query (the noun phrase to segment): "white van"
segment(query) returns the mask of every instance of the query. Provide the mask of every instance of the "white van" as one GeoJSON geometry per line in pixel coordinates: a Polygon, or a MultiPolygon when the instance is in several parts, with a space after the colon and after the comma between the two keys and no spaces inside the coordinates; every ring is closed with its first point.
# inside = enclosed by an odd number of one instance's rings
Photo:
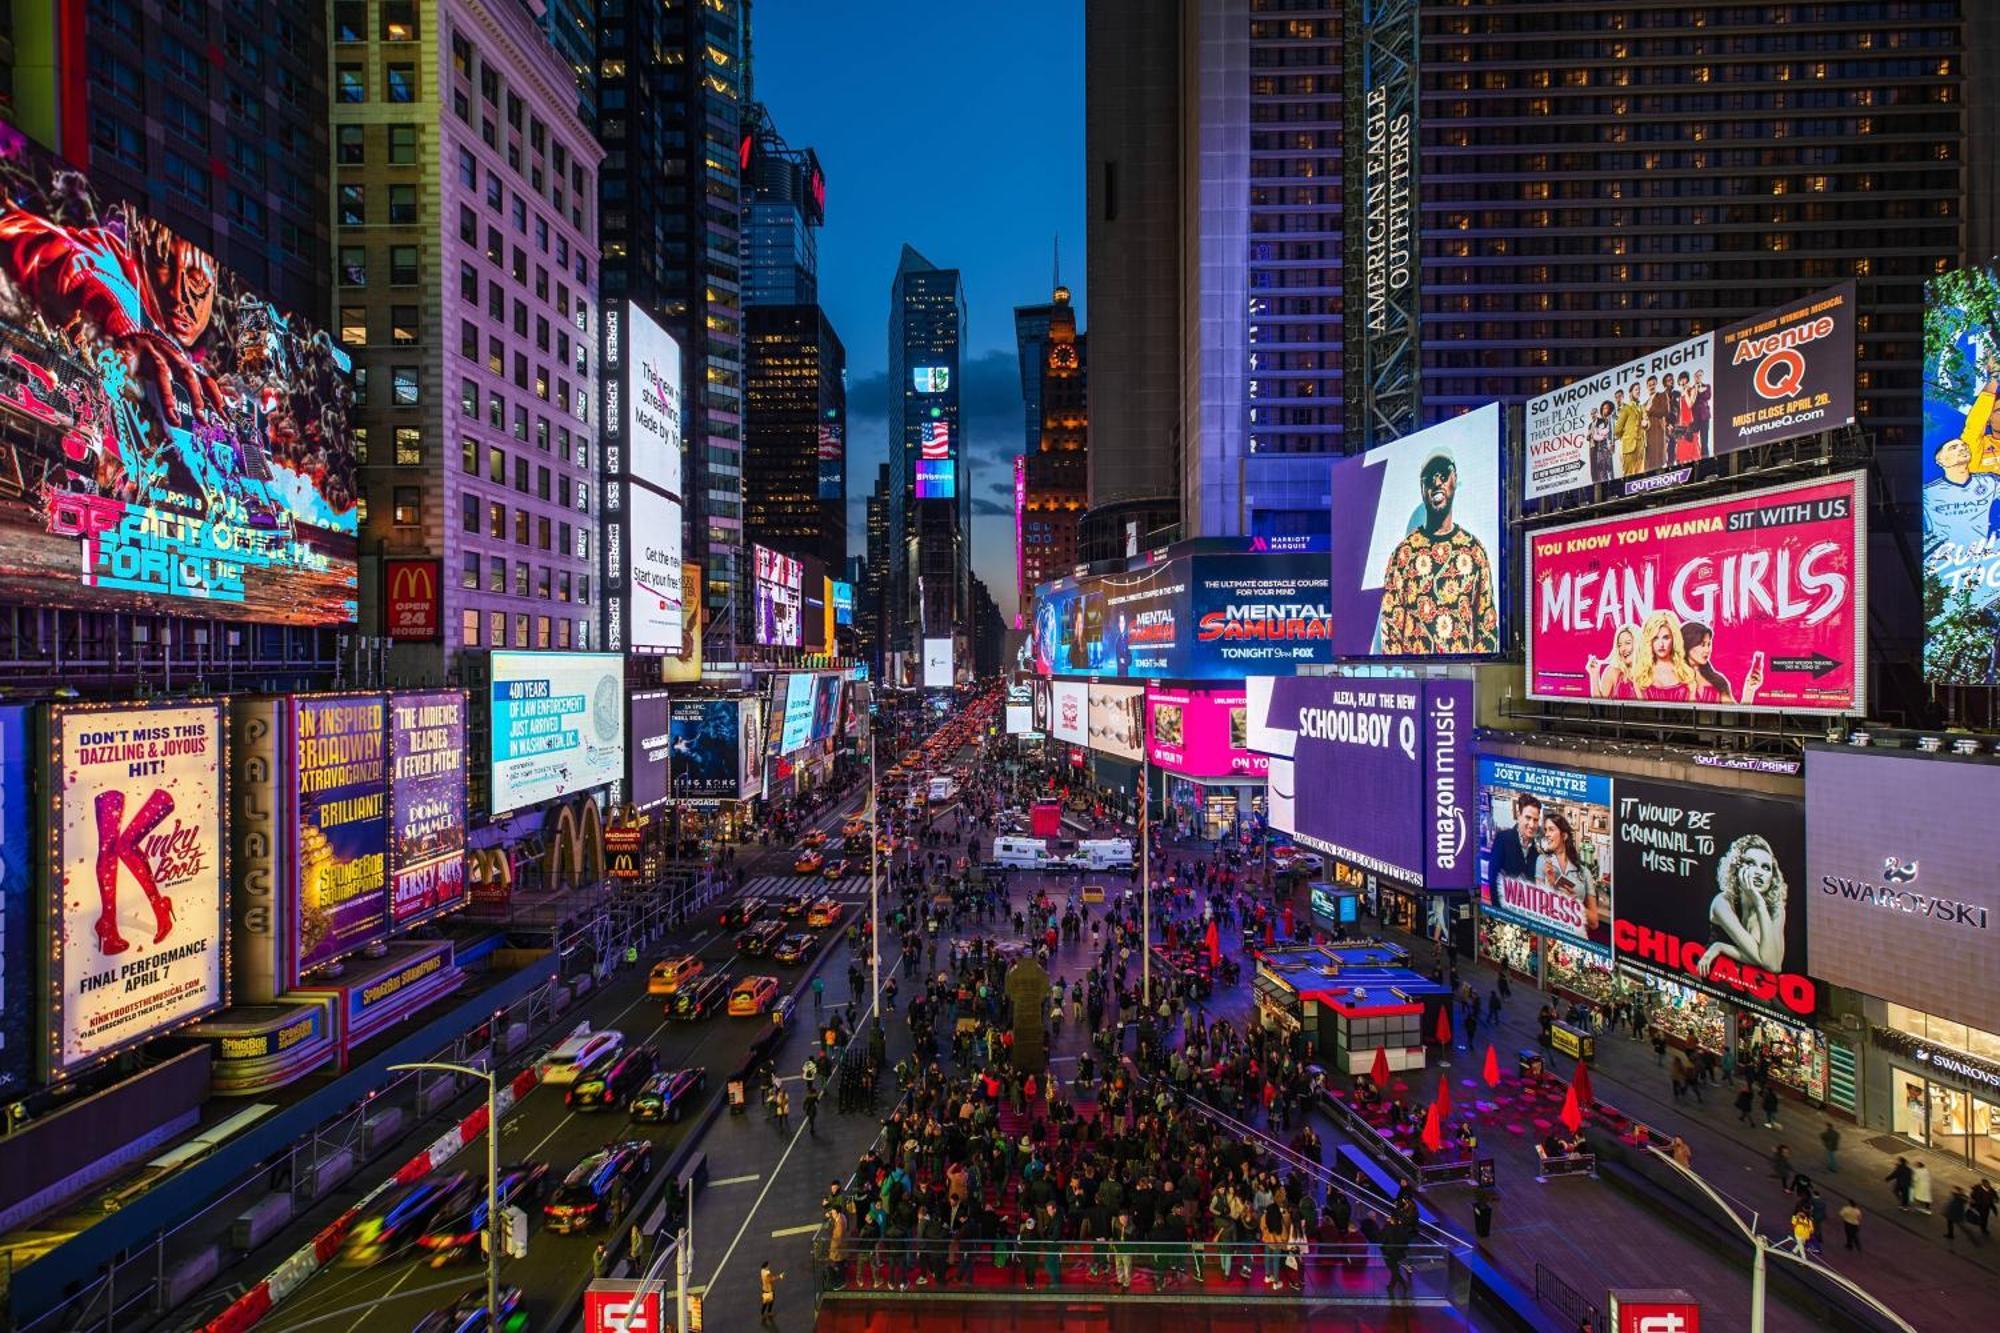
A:
{"type": "Polygon", "coordinates": [[[1000,836],[994,840],[993,861],[1003,868],[1036,869],[1047,867],[1052,860],[1046,839],[1007,836],[1000,836]]]}
{"type": "Polygon", "coordinates": [[[1091,870],[1132,870],[1134,866],[1134,851],[1131,839],[1080,840],[1074,855],[1070,859],[1074,865],[1091,870]]]}
{"type": "Polygon", "coordinates": [[[937,776],[929,779],[927,790],[927,799],[932,804],[947,802],[956,795],[956,783],[950,776],[937,776]]]}

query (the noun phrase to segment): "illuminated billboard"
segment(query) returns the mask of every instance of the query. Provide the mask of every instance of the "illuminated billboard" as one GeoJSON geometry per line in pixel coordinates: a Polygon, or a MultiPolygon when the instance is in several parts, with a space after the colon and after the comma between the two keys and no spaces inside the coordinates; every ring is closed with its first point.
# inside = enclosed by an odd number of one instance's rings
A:
{"type": "Polygon", "coordinates": [[[49,1018],[40,1072],[55,1079],[223,1006],[227,928],[224,910],[227,867],[222,843],[224,746],[221,708],[214,702],[188,701],[156,707],[49,706],[43,782],[47,805],[43,995],[49,1018]]]}
{"type": "Polygon", "coordinates": [[[630,367],[627,412],[627,476],[674,496],[683,496],[683,407],[681,351],[676,340],[651,319],[639,305],[628,301],[625,306],[627,317],[627,363],[630,367]]]}
{"type": "Polygon", "coordinates": [[[466,788],[466,695],[457,689],[394,693],[389,698],[389,824],[390,924],[396,931],[451,910],[465,901],[466,788]]]}
{"type": "Polygon", "coordinates": [[[912,384],[915,392],[921,394],[937,394],[949,391],[951,380],[950,368],[946,366],[917,366],[912,368],[912,384]]]}
{"type": "Polygon", "coordinates": [[[1270,760],[1248,749],[1247,705],[1244,689],[1192,690],[1153,685],[1147,687],[1147,754],[1151,764],[1187,777],[1252,779],[1265,776],[1270,760]]]}
{"type": "Polygon", "coordinates": [[[852,583],[834,579],[831,583],[831,602],[836,626],[851,626],[854,622],[854,588],[852,583]]]}
{"type": "Polygon", "coordinates": [[[388,930],[387,867],[387,710],[383,694],[291,696],[287,728],[292,741],[290,798],[291,871],[297,886],[297,923],[293,975],[301,975],[381,938],[388,930]]]}
{"type": "Polygon", "coordinates": [[[925,688],[951,688],[954,683],[954,640],[948,637],[942,638],[927,638],[923,640],[923,684],[925,688]]]}
{"type": "Polygon", "coordinates": [[[355,619],[358,507],[348,358],[326,334],[268,303],[204,251],[131,205],[99,203],[80,174],[44,161],[16,134],[0,151],[8,157],[0,228],[0,564],[0,598],[21,603],[199,615],[300,625],[347,624],[355,619]]]}
{"type": "Polygon", "coordinates": [[[839,422],[823,421],[817,427],[817,495],[820,500],[840,500],[845,494],[845,425],[839,422]]]}
{"type": "Polygon", "coordinates": [[[739,701],[734,699],[685,699],[672,702],[670,760],[673,799],[708,803],[737,798],[740,780],[740,736],[739,701]]]}
{"type": "Polygon", "coordinates": [[[35,960],[41,949],[33,934],[36,855],[31,777],[34,754],[31,734],[34,709],[27,705],[0,705],[0,1099],[11,1100],[25,1093],[33,1070],[34,1036],[41,1014],[34,981],[35,960]]]}
{"type": "Polygon", "coordinates": [[[1126,760],[1137,761],[1143,756],[1145,743],[1145,688],[1139,685],[1118,685],[1097,683],[1089,685],[1087,693],[1087,745],[1092,750],[1126,760]]]}
{"type": "Polygon", "coordinates": [[[1993,421],[2000,362],[2000,279],[1991,268],[1960,269],[1934,279],[1927,285],[1924,324],[1922,486],[1923,558],[1923,604],[1926,612],[1925,675],[1934,684],[2000,685],[2000,443],[1993,421]]]}
{"type": "Polygon", "coordinates": [[[669,780],[670,749],[672,745],[670,699],[664,691],[633,694],[629,701],[627,731],[629,739],[627,800],[636,810],[645,811],[665,804],[670,797],[669,780]]]}
{"type": "Polygon", "coordinates": [[[778,754],[787,756],[801,749],[811,741],[817,688],[815,675],[811,673],[794,673],[785,678],[778,754]]]}
{"type": "Polygon", "coordinates": [[[491,652],[489,814],[496,815],[619,781],[624,772],[624,659],[619,653],[491,652]]]}
{"type": "Polygon", "coordinates": [[[639,486],[628,488],[628,569],[627,644],[631,649],[678,653],[682,644],[682,609],[684,598],[682,548],[682,512],[680,502],[639,486]]]}
{"type": "Polygon", "coordinates": [[[1088,686],[1081,682],[1058,680],[1050,683],[1051,711],[1050,732],[1057,740],[1084,746],[1088,741],[1088,686]]]}
{"type": "Polygon", "coordinates": [[[1478,758],[1478,892],[1482,916],[1511,922],[1608,956],[1613,933],[1612,779],[1607,776],[1494,756],[1478,758]]]}
{"type": "Polygon", "coordinates": [[[1333,654],[1342,657],[1474,656],[1499,651],[1498,561],[1504,533],[1499,495],[1500,408],[1491,404],[1355,456],[1337,460],[1332,467],[1331,500],[1334,517],[1330,581],[1333,654]]]}
{"type": "Polygon", "coordinates": [[[915,481],[916,499],[954,499],[956,494],[952,439],[949,423],[941,420],[930,420],[919,424],[919,454],[915,481]]]}
{"type": "Polygon", "coordinates": [[[803,647],[803,566],[800,561],[760,545],[753,544],[754,579],[753,584],[755,642],[763,646],[803,647]]]}
{"type": "Polygon", "coordinates": [[[1527,675],[1530,698],[1765,711],[1859,713],[1866,705],[1866,523],[1862,473],[1850,474],[1534,531],[1526,539],[1527,675]]]}

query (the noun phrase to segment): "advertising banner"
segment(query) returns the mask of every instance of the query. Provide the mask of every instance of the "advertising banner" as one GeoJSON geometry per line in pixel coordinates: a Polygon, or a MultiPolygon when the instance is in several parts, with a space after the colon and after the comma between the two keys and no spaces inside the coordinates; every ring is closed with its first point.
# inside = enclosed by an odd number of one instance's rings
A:
{"type": "Polygon", "coordinates": [[[2000,767],[1986,760],[1814,745],[1806,753],[1807,940],[1815,976],[1955,1022],[1988,1027],[2000,1009],[2000,970],[1994,967],[2000,896],[1991,836],[1968,822],[1968,813],[2000,808],[2000,767]]]}
{"type": "Polygon", "coordinates": [[[805,747],[810,742],[816,695],[816,677],[810,673],[795,673],[786,678],[781,730],[778,751],[779,755],[789,755],[805,747]]]}
{"type": "Polygon", "coordinates": [[[953,444],[949,422],[941,420],[929,420],[919,424],[919,456],[916,462],[915,493],[917,499],[954,499],[956,495],[953,444]]]}
{"type": "Polygon", "coordinates": [[[762,796],[765,771],[766,743],[763,716],[764,699],[754,695],[738,699],[738,800],[747,800],[762,796]]]}
{"type": "Polygon", "coordinates": [[[293,869],[298,887],[296,973],[303,974],[385,936],[388,928],[387,873],[387,705],[382,694],[292,697],[290,710],[295,796],[291,822],[293,869]]]}
{"type": "Polygon", "coordinates": [[[1332,648],[1335,657],[1469,656],[1499,651],[1498,558],[1503,531],[1499,499],[1500,409],[1493,403],[1359,455],[1333,462],[1330,494],[1335,517],[1331,560],[1332,648]]]}
{"type": "Polygon", "coordinates": [[[1722,790],[1620,777],[1614,785],[1614,875],[1617,891],[1613,938],[1618,961],[1797,1023],[1811,1023],[1818,992],[1808,970],[1805,832],[1803,810],[1797,803],[1722,790]]]}
{"type": "Polygon", "coordinates": [[[190,701],[156,708],[49,705],[44,781],[49,816],[45,889],[48,1028],[42,1073],[52,1080],[224,1005],[226,864],[223,852],[223,730],[219,704],[190,701]]]}
{"type": "Polygon", "coordinates": [[[0,705],[0,1100],[10,1100],[25,1093],[34,1067],[34,1038],[40,1007],[36,1002],[34,975],[37,952],[31,933],[34,909],[36,851],[31,823],[33,812],[31,728],[35,709],[26,705],[0,705]]]}
{"type": "Polygon", "coordinates": [[[1051,681],[1052,705],[1051,733],[1058,740],[1082,746],[1088,744],[1088,688],[1083,682],[1051,681]]]}
{"type": "Polygon", "coordinates": [[[393,693],[389,699],[390,747],[390,924],[395,931],[455,908],[465,901],[466,789],[466,696],[458,689],[393,693]]]}
{"type": "Polygon", "coordinates": [[[625,766],[624,701],[624,662],[621,654],[495,652],[491,656],[489,814],[496,815],[619,781],[625,766]]]}
{"type": "Polygon", "coordinates": [[[1243,689],[1195,690],[1172,688],[1155,684],[1147,687],[1147,754],[1151,762],[1170,772],[1193,778],[1261,779],[1268,771],[1268,759],[1247,749],[1247,705],[1243,689]]]}
{"type": "Polygon", "coordinates": [[[636,810],[645,811],[664,805],[672,795],[669,786],[669,755],[672,743],[670,697],[661,691],[633,694],[629,700],[627,733],[630,739],[626,798],[636,810]]]}
{"type": "Polygon", "coordinates": [[[760,545],[753,544],[754,581],[753,587],[756,643],[767,646],[802,647],[802,591],[803,567],[799,561],[760,545]]]}
{"type": "Polygon", "coordinates": [[[820,422],[817,428],[817,498],[824,501],[841,501],[845,492],[845,424],[840,422],[820,422]]]}
{"type": "Polygon", "coordinates": [[[396,642],[437,642],[441,640],[443,611],[441,561],[430,558],[384,558],[381,563],[383,592],[382,607],[382,633],[396,642]]]}
{"type": "Polygon", "coordinates": [[[1856,286],[1847,282],[1629,361],[1530,400],[1526,407],[1525,497],[1530,500],[1599,483],[1625,480],[1627,495],[1649,488],[1633,479],[1658,474],[1662,486],[1685,478],[1694,464],[1738,450],[1850,424],[1855,416],[1856,286]]]}
{"type": "MultiPolygon", "coordinates": [[[[626,304],[629,376],[627,456],[627,475],[669,495],[682,497],[683,406],[681,352],[677,341],[649,317],[641,307],[629,300],[626,304]]],[[[673,537],[675,563],[680,560],[678,527],[673,537]]],[[[635,520],[634,533],[643,530],[635,520]]]]}
{"type": "Polygon", "coordinates": [[[2000,275],[1986,267],[1944,273],[1927,284],[1924,323],[1922,487],[1924,607],[1926,612],[1925,675],[1933,685],[2000,685],[2000,503],[2000,436],[1994,435],[1994,406],[2000,387],[2000,275]]]}
{"type": "MultiPolygon", "coordinates": [[[[16,135],[10,135],[0,210],[1,392],[7,429],[0,455],[0,597],[11,603],[191,615],[298,625],[352,624],[356,617],[357,485],[349,359],[339,343],[292,312],[278,310],[208,252],[130,204],[95,198],[87,179],[16,135]]],[[[377,386],[385,400],[404,391],[401,381],[377,386]]]]}
{"type": "Polygon", "coordinates": [[[951,688],[954,683],[954,640],[948,638],[924,638],[923,643],[923,684],[925,688],[951,688]]]}
{"type": "Polygon", "coordinates": [[[1527,674],[1530,698],[1771,711],[1863,712],[1865,708],[1866,521],[1862,474],[1851,474],[1534,531],[1527,536],[1527,674]]]}
{"type": "Polygon", "coordinates": [[[843,680],[836,672],[817,675],[811,735],[811,741],[818,742],[834,738],[838,729],[843,680]]]}
{"type": "Polygon", "coordinates": [[[854,587],[852,583],[838,580],[832,580],[830,596],[836,626],[851,626],[854,622],[854,587]]]}
{"type": "Polygon", "coordinates": [[[739,792],[740,728],[736,701],[728,699],[674,700],[671,709],[672,795],[677,799],[712,801],[736,798],[739,792]]]}
{"type": "Polygon", "coordinates": [[[666,684],[697,683],[701,677],[702,651],[703,579],[700,565],[684,562],[682,566],[681,648],[660,658],[661,681],[666,684]]]}
{"type": "Polygon", "coordinates": [[[1606,776],[1484,755],[1478,761],[1479,799],[1478,883],[1482,915],[1520,925],[1608,955],[1611,949],[1613,912],[1612,779],[1606,776]]]}
{"type": "Polygon", "coordinates": [[[1005,718],[1007,735],[1031,735],[1037,733],[1033,721],[1033,711],[1030,706],[1009,704],[1006,708],[1005,718]]]}
{"type": "Polygon", "coordinates": [[[1276,671],[1331,662],[1332,656],[1326,559],[1306,554],[1206,554],[1171,563],[1187,572],[1185,583],[1186,622],[1193,628],[1187,642],[1155,674],[1188,678],[1235,679],[1252,672],[1276,671]]]}
{"type": "Polygon", "coordinates": [[[1050,681],[1037,680],[1030,683],[1030,715],[1032,730],[1044,735],[1052,735],[1052,698],[1050,681]]]}
{"type": "Polygon", "coordinates": [[[1088,747],[1094,751],[1137,762],[1144,752],[1145,726],[1144,708],[1145,690],[1143,686],[1128,685],[1090,684],[1087,690],[1088,721],[1087,725],[1088,747]]]}
{"type": "Polygon", "coordinates": [[[636,651],[680,652],[682,640],[683,567],[682,554],[682,514],[680,502],[636,485],[628,489],[629,579],[626,622],[628,646],[636,651]]]}
{"type": "Polygon", "coordinates": [[[1292,768],[1295,836],[1299,841],[1370,872],[1432,890],[1465,890],[1473,885],[1474,772],[1470,750],[1473,716],[1471,682],[1385,678],[1279,677],[1272,688],[1272,723],[1295,733],[1292,768]]]}

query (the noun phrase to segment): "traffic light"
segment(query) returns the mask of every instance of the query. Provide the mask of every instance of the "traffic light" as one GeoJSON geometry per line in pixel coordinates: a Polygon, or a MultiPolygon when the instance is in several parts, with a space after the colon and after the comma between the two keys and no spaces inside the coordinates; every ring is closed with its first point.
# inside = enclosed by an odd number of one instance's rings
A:
{"type": "Polygon", "coordinates": [[[688,1327],[689,1333],[703,1333],[703,1294],[690,1293],[687,1298],[688,1327]]]}
{"type": "Polygon", "coordinates": [[[501,1211],[505,1226],[504,1253],[511,1258],[521,1258],[526,1256],[528,1248],[528,1217],[523,1209],[510,1205],[501,1211]]]}

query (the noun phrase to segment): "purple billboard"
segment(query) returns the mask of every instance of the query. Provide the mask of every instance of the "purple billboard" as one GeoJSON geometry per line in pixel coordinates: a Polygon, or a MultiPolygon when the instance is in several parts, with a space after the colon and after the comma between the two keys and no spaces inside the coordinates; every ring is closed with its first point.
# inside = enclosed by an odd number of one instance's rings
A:
{"type": "Polygon", "coordinates": [[[1467,890],[1473,885],[1473,771],[1470,744],[1473,721],[1472,684],[1466,681],[1377,678],[1288,677],[1274,681],[1270,725],[1293,732],[1296,840],[1366,871],[1436,891],[1467,890]]]}
{"type": "Polygon", "coordinates": [[[291,697],[292,729],[295,744],[293,846],[299,908],[295,969],[301,975],[381,938],[388,930],[386,862],[387,821],[385,696],[378,694],[291,697]]]}
{"type": "Polygon", "coordinates": [[[465,694],[457,689],[392,694],[390,701],[390,910],[392,927],[399,929],[459,907],[465,900],[466,774],[465,694]]]}

